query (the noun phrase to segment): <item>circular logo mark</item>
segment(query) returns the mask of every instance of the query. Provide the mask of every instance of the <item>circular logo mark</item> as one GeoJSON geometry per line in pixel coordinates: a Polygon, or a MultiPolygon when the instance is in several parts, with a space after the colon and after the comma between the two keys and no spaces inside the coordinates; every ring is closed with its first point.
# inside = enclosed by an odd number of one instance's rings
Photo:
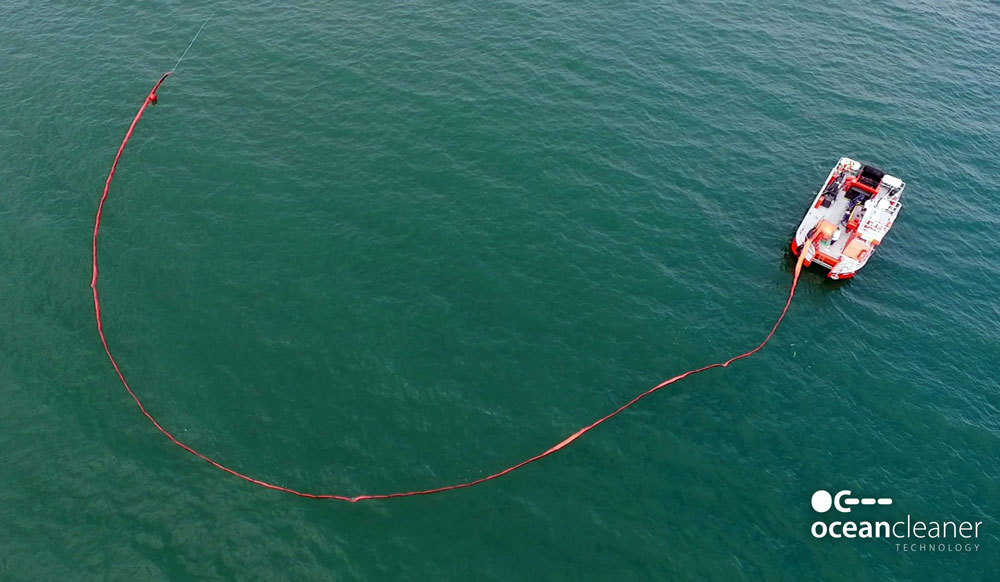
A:
{"type": "Polygon", "coordinates": [[[824,490],[818,490],[813,495],[811,499],[811,505],[816,512],[823,513],[827,512],[832,506],[833,500],[831,494],[824,490]]]}

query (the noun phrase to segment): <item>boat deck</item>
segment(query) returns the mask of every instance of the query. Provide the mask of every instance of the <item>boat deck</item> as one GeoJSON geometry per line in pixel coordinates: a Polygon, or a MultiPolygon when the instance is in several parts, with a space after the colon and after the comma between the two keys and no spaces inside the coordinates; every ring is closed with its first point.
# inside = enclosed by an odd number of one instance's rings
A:
{"type": "Polygon", "coordinates": [[[836,242],[822,242],[818,244],[818,250],[824,254],[838,261],[849,239],[849,234],[846,230],[846,224],[843,220],[850,202],[845,195],[843,187],[837,189],[835,198],[828,207],[819,206],[811,208],[805,217],[809,224],[815,224],[825,219],[841,229],[841,234],[836,242]]]}

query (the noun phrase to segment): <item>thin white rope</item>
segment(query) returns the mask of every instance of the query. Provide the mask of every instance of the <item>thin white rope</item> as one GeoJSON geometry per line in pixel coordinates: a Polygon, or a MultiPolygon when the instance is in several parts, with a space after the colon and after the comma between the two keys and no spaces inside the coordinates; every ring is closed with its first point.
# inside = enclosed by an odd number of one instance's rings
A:
{"type": "Polygon", "coordinates": [[[177,67],[180,63],[185,57],[195,42],[202,31],[211,19],[213,17],[210,15],[204,22],[194,36],[189,44],[175,64],[169,71],[174,72],[177,67]]]}

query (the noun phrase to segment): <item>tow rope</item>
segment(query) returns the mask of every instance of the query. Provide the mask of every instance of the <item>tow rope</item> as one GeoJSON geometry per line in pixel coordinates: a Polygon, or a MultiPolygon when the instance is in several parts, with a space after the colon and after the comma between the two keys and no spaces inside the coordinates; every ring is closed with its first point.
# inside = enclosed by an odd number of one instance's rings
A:
{"type": "MultiPolygon", "coordinates": [[[[157,92],[161,85],[173,71],[169,71],[158,80],[146,97],[132,121],[115,155],[97,208],[92,241],[92,285],[97,331],[108,358],[122,384],[141,412],[155,428],[177,446],[216,468],[255,485],[305,498],[338,500],[354,503],[361,501],[427,495],[471,487],[496,479],[558,452],[595,428],[631,407],[647,396],[685,378],[714,368],[727,367],[733,362],[751,356],[760,350],[769,342],[787,313],[794,296],[806,253],[801,252],[795,265],[789,294],[783,308],[774,324],[763,340],[756,347],[720,362],[693,369],[668,379],[639,394],[608,414],[581,428],[552,447],[505,469],[474,480],[430,489],[378,494],[366,494],[353,496],[321,493],[308,493],[257,479],[230,468],[203,454],[175,437],[152,416],[129,384],[112,353],[103,330],[98,289],[98,238],[103,210],[115,172],[123,151],[140,119],[149,105],[157,103],[157,92]]],[[[817,236],[813,235],[806,244],[812,244],[817,236]]]]}

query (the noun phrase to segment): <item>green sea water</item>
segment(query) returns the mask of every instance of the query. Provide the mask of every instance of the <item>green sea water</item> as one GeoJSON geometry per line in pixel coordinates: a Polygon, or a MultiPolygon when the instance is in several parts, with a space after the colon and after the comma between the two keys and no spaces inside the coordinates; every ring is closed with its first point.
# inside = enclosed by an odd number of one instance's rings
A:
{"type": "Polygon", "coordinates": [[[13,1],[0,12],[0,580],[995,580],[1000,566],[1000,310],[997,305],[1000,150],[1000,5],[991,0],[611,2],[351,2],[79,3],[13,1]],[[750,359],[690,378],[640,403],[555,456],[478,487],[435,496],[353,504],[305,500],[251,486],[187,455],[154,430],[119,384],[96,335],[90,288],[90,239],[97,202],[116,147],[148,89],[176,60],[207,15],[214,17],[139,125],[118,169],[101,228],[103,329],[130,383],[167,430],[212,457],[256,477],[309,492],[355,495],[427,488],[475,479],[537,454],[660,380],[756,346],[779,313],[791,280],[788,242],[817,187],[842,154],[870,162],[908,182],[902,213],[887,241],[856,279],[838,285],[807,269],[787,319],[767,349],[750,359]],[[813,512],[809,498],[818,489],[894,499],[891,507],[856,507],[853,519],[981,520],[977,551],[901,551],[894,540],[815,539],[809,526],[838,518],[813,512]]]}

